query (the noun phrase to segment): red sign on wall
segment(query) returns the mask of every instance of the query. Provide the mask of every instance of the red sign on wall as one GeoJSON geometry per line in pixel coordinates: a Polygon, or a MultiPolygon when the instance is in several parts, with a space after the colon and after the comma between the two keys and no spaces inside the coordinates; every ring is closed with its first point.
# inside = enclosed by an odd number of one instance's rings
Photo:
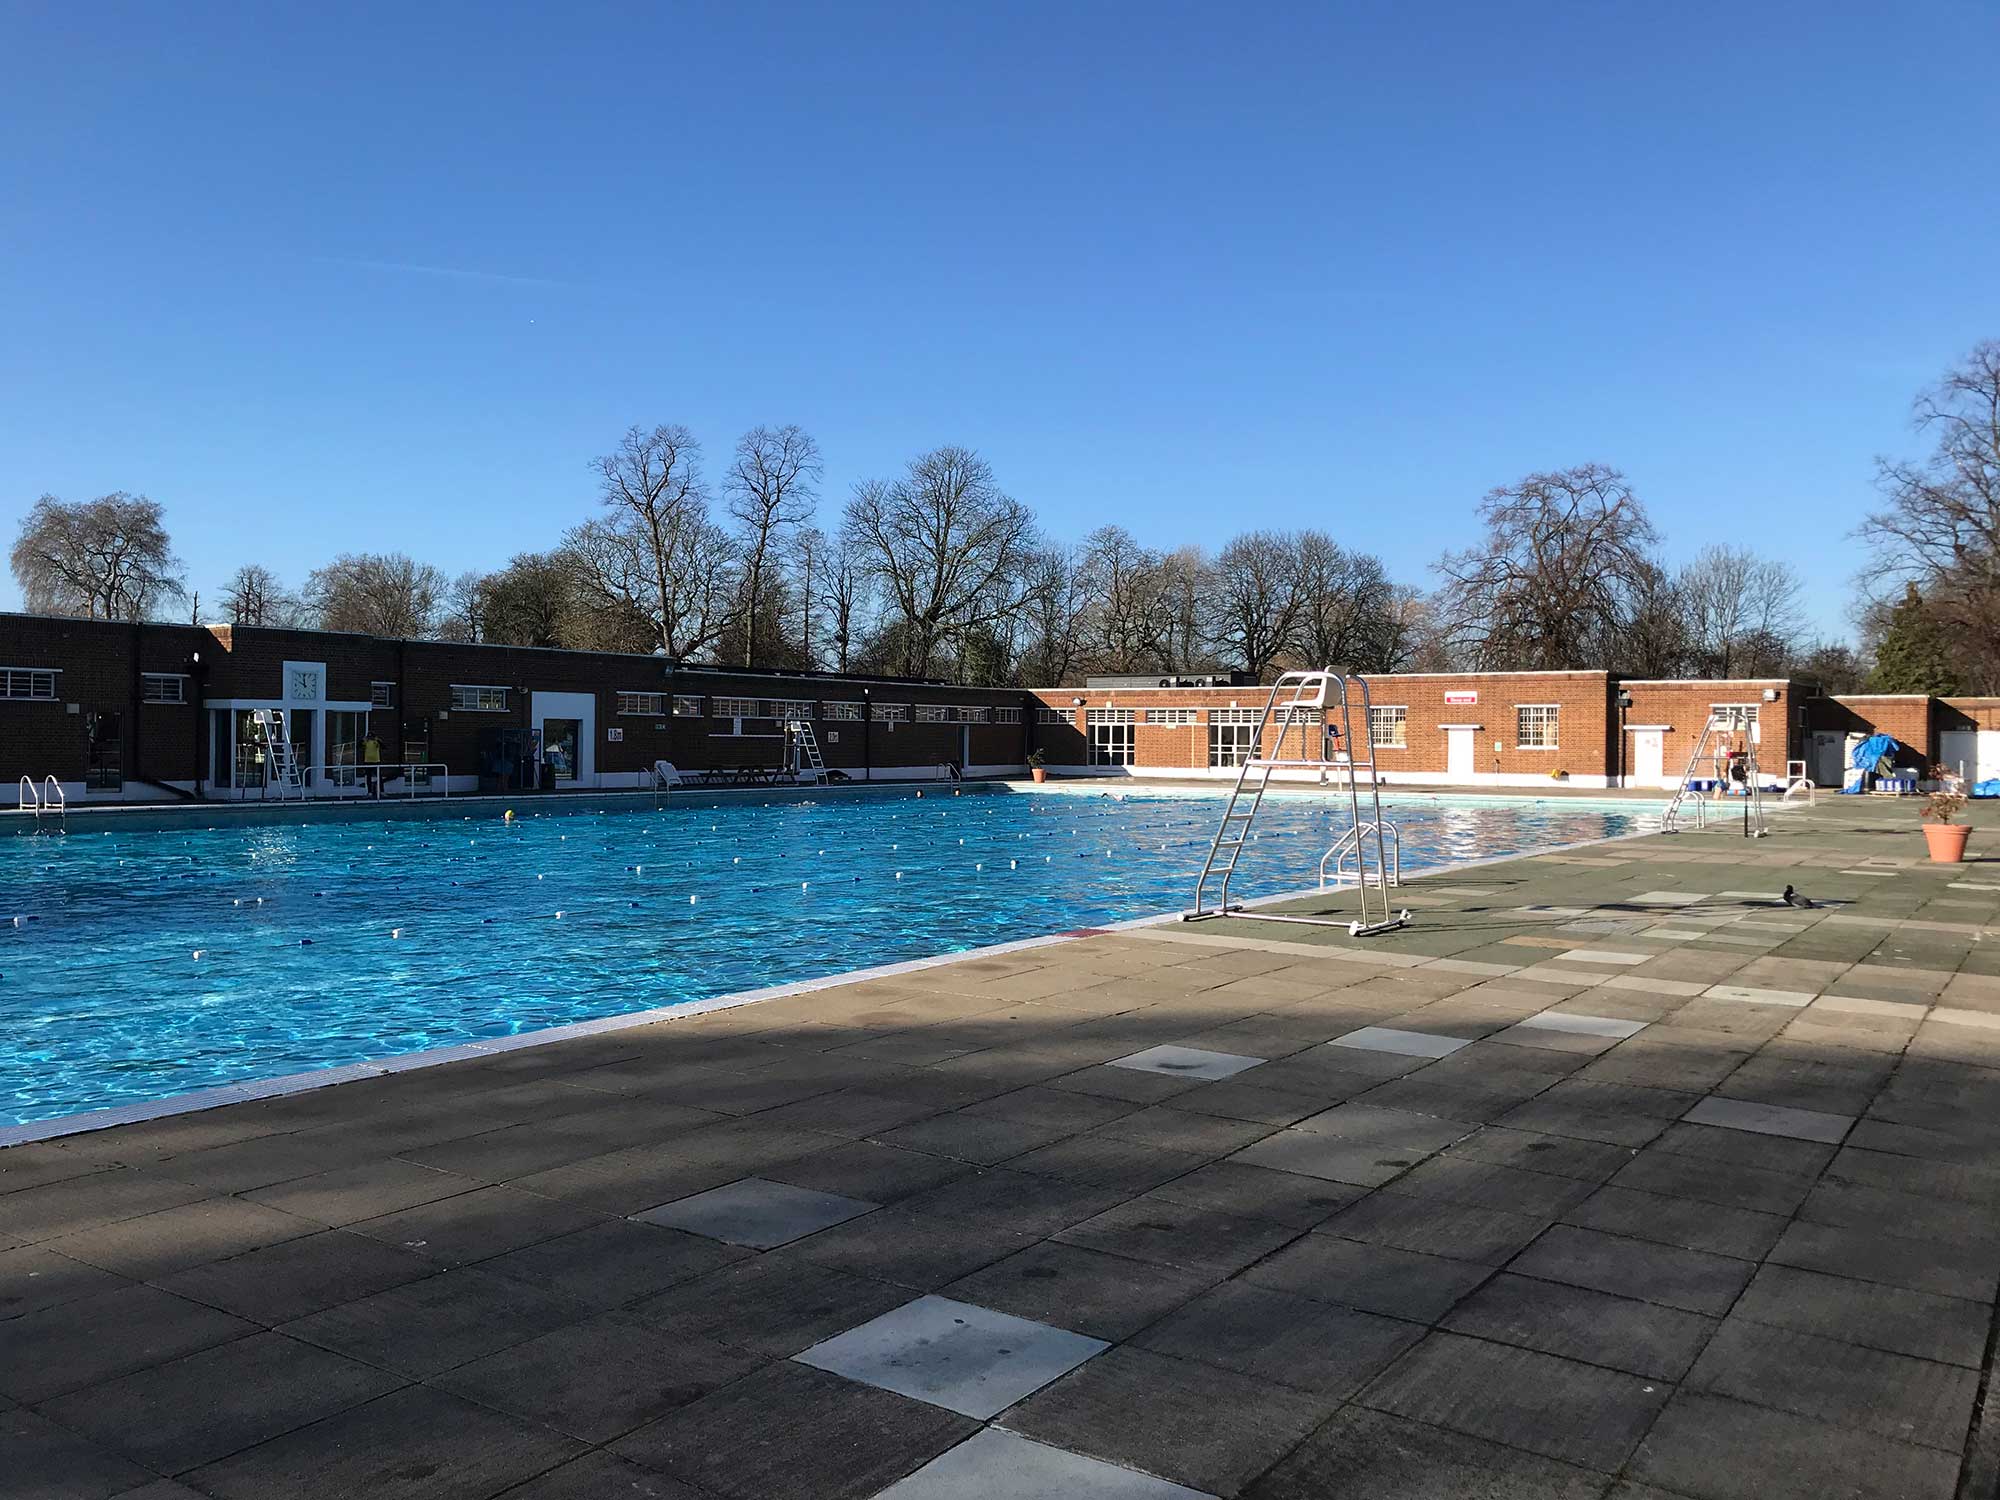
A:
{"type": "Polygon", "coordinates": [[[1448,705],[1476,705],[1478,701],[1478,694],[1476,690],[1445,691],[1444,702],[1448,705]]]}

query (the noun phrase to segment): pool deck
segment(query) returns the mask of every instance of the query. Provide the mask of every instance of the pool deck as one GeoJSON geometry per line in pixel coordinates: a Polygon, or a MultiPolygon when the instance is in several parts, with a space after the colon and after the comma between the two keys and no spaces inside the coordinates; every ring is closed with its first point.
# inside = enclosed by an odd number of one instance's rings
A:
{"type": "Polygon", "coordinates": [[[691,1017],[0,1150],[0,1493],[41,1496],[762,1500],[1248,1497],[1530,1500],[1989,1500],[2000,1472],[2000,1424],[1985,1414],[2000,1266],[2000,908],[2000,818],[1980,807],[1968,866],[1927,866],[1912,804],[1826,797],[1749,843],[1730,824],[1485,865],[1409,884],[1410,930],[1356,944],[1337,931],[1234,920],[1105,932],[691,1017]],[[1795,911],[1772,899],[1788,881],[1829,906],[1795,911]]]}

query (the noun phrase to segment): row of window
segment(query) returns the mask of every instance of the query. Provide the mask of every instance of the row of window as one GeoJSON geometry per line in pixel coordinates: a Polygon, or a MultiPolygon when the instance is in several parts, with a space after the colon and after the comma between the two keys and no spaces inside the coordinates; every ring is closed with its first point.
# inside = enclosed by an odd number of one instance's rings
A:
{"type": "MultiPolygon", "coordinates": [[[[1210,732],[1210,763],[1214,766],[1238,765],[1247,755],[1252,732],[1262,717],[1262,710],[1241,708],[1206,710],[1210,732]]],[[[1086,729],[1090,736],[1093,764],[1131,764],[1130,759],[1099,759],[1100,744],[1114,758],[1132,737],[1129,733],[1099,736],[1097,730],[1138,723],[1138,710],[1105,708],[1085,710],[1086,729]]],[[[1517,726],[1516,745],[1522,749],[1558,749],[1560,710],[1559,705],[1521,705],[1516,708],[1517,726]]],[[[1379,705],[1370,707],[1370,736],[1376,748],[1407,749],[1408,708],[1396,705],[1379,705]]],[[[1195,726],[1198,722],[1196,708],[1145,709],[1143,721],[1151,725],[1195,726]]],[[[1038,722],[1045,724],[1072,724],[1071,716],[1058,709],[1041,709],[1038,722]]]]}

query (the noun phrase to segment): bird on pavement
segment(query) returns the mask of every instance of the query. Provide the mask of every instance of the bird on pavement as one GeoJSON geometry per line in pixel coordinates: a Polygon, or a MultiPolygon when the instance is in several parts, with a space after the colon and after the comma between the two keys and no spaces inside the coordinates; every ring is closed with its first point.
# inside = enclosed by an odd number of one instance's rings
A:
{"type": "Polygon", "coordinates": [[[1816,903],[1796,891],[1793,886],[1788,884],[1782,893],[1781,900],[1785,905],[1805,909],[1812,909],[1816,908],[1816,903]]]}

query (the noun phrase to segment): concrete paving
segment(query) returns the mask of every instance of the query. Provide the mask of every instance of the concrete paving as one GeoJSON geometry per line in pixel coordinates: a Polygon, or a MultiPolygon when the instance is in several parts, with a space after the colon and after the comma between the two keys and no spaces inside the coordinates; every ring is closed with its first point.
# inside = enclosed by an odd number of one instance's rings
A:
{"type": "MultiPolygon", "coordinates": [[[[1912,805],[1827,797],[1751,842],[1730,826],[1469,867],[1408,885],[1411,928],[1359,943],[1335,929],[1232,919],[1095,934],[728,1010],[0,1150],[0,1492],[85,1497],[673,1497],[678,1500],[1006,1497],[1683,1500],[1983,1500],[1995,1494],[2000,1427],[1986,1416],[2000,1273],[2000,870],[1927,865],[1912,805]],[[1821,904],[1807,911],[1776,902],[1788,882],[1821,904]]],[[[1971,854],[2000,842],[1982,808],[1971,854]]]]}

